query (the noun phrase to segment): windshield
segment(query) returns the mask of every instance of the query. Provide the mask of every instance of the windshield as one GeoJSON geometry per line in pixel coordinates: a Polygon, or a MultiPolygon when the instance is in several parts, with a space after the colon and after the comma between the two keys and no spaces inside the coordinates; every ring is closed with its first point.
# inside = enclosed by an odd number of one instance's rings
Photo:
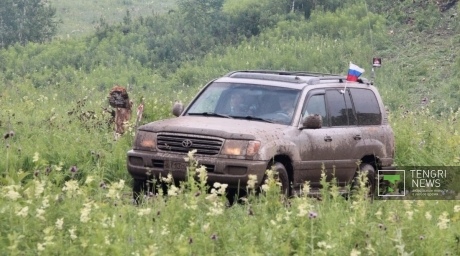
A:
{"type": "Polygon", "coordinates": [[[291,124],[295,108],[300,94],[300,90],[280,87],[246,84],[224,83],[214,82],[205,89],[192,104],[185,115],[199,115],[220,117],[227,118],[236,118],[270,122],[284,124],[291,124]]]}

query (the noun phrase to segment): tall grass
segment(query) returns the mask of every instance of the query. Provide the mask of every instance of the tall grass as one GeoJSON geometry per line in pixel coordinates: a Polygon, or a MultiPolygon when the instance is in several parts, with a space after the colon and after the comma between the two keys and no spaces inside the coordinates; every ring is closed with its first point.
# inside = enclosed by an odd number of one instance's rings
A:
{"type": "MultiPolygon", "coordinates": [[[[79,170],[66,170],[54,165],[50,172],[33,175],[16,170],[3,175],[0,202],[0,245],[6,255],[92,254],[141,255],[247,255],[262,254],[285,255],[289,254],[306,255],[419,255],[455,255],[459,253],[460,225],[460,203],[453,201],[368,201],[366,187],[359,188],[358,196],[349,201],[338,194],[334,184],[323,180],[322,201],[302,195],[286,200],[279,193],[279,187],[271,172],[267,171],[269,179],[263,188],[263,194],[256,195],[251,187],[247,187],[248,195],[238,204],[228,207],[224,196],[226,189],[226,184],[214,184],[210,193],[203,193],[208,189],[202,185],[206,179],[205,169],[199,166],[190,153],[189,175],[200,175],[200,180],[191,179],[177,188],[167,176],[163,181],[170,182],[167,196],[159,194],[144,197],[139,205],[133,205],[128,180],[107,181],[97,174],[88,175],[83,179],[76,179],[79,170]],[[55,183],[62,178],[64,182],[55,183]]],[[[43,160],[38,154],[33,157],[34,169],[43,170],[43,160]]],[[[308,182],[302,191],[308,192],[308,182]]]]}

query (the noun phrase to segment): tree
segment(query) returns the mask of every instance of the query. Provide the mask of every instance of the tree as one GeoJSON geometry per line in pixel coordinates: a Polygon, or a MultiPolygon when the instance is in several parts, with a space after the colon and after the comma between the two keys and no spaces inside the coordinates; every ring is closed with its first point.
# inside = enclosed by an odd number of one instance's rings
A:
{"type": "Polygon", "coordinates": [[[29,42],[44,42],[49,40],[56,34],[58,22],[55,19],[56,9],[51,6],[46,0],[2,0],[0,3],[0,47],[4,48],[10,45],[17,43],[24,45],[29,42]]]}

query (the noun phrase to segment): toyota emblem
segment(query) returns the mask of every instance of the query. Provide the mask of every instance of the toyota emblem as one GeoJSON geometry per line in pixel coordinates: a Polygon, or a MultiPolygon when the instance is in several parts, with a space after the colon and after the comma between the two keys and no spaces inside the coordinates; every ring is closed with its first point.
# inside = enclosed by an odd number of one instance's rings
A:
{"type": "Polygon", "coordinates": [[[182,141],[182,146],[185,148],[190,148],[193,144],[193,143],[190,139],[186,139],[182,141]]]}

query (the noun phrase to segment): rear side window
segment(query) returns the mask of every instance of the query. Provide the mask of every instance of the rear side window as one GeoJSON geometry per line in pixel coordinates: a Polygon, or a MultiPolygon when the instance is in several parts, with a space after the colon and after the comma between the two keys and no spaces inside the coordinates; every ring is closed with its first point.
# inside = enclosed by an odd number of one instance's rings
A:
{"type": "Polygon", "coordinates": [[[338,90],[326,90],[327,105],[329,110],[330,122],[331,126],[339,126],[356,125],[356,120],[353,111],[352,105],[348,93],[342,93],[338,90]]]}
{"type": "Polygon", "coordinates": [[[356,113],[358,125],[379,125],[382,121],[382,117],[377,99],[373,91],[366,89],[350,88],[350,92],[352,97],[356,113]]]}

